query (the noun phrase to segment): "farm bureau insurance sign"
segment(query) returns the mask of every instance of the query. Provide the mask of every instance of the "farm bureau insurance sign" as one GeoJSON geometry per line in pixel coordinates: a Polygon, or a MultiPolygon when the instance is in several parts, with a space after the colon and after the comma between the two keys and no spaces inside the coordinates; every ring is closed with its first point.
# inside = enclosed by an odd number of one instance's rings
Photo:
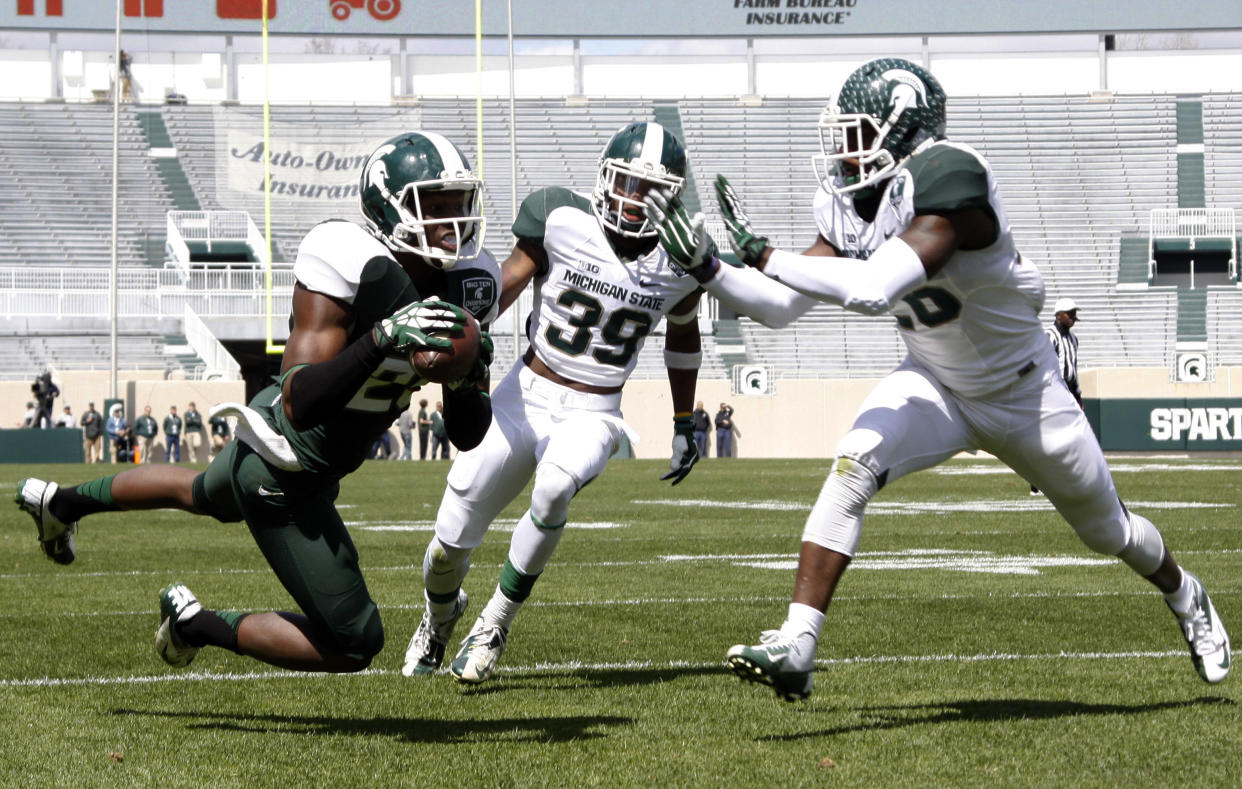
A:
{"type": "MultiPolygon", "coordinates": [[[[636,0],[609,4],[579,0],[543,0],[513,3],[514,33],[524,37],[596,38],[820,36],[827,35],[933,35],[990,33],[1099,32],[1242,29],[1238,0],[1196,0],[1192,3],[1138,2],[1131,0],[990,0],[704,0],[636,0]]],[[[473,36],[475,23],[473,5],[459,0],[268,0],[269,29],[272,34],[310,35],[473,36]]],[[[122,27],[129,31],[211,34],[258,34],[263,0],[124,0],[122,27]]],[[[98,0],[0,0],[0,28],[15,29],[113,31],[116,5],[98,0]]],[[[507,33],[507,4],[499,0],[482,0],[483,34],[499,37],[507,33]]]]}

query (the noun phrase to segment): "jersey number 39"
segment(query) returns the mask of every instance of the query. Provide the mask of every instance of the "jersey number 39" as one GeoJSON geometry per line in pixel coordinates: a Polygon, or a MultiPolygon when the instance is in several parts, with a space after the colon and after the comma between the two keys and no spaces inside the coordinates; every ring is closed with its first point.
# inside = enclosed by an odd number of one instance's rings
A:
{"type": "MultiPolygon", "coordinates": [[[[650,331],[652,322],[649,314],[622,307],[611,313],[600,328],[601,339],[609,345],[616,346],[616,351],[597,346],[591,353],[593,357],[602,364],[623,368],[627,367],[642,341],[650,331]]],[[[566,338],[566,332],[550,324],[545,333],[546,340],[555,348],[571,356],[576,356],[585,352],[590,344],[592,329],[599,324],[604,316],[603,307],[597,299],[580,291],[566,290],[556,301],[573,312],[568,325],[576,330],[566,338]]]]}

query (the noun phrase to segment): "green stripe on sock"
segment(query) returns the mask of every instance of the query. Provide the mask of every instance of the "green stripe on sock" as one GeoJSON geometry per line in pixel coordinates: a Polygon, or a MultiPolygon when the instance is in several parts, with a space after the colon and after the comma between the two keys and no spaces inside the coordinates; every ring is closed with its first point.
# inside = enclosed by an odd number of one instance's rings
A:
{"type": "Polygon", "coordinates": [[[219,610],[215,613],[228,624],[236,636],[241,622],[249,614],[245,612],[219,610]]]}
{"type": "Polygon", "coordinates": [[[566,524],[566,521],[559,524],[551,525],[546,524],[532,513],[530,515],[532,521],[538,528],[546,530],[554,530],[563,528],[566,524]]]}
{"type": "Polygon", "coordinates": [[[74,490],[79,494],[92,499],[108,507],[115,506],[111,491],[112,482],[116,474],[93,480],[81,484],[74,490]]]}
{"type": "Polygon", "coordinates": [[[538,574],[531,575],[520,573],[511,563],[507,558],[500,575],[499,586],[503,594],[514,602],[524,602],[529,596],[534,584],[538,578],[538,574]]]}
{"type": "Polygon", "coordinates": [[[429,602],[434,603],[442,604],[454,602],[459,596],[460,586],[449,593],[436,593],[426,590],[426,595],[429,602]]]}

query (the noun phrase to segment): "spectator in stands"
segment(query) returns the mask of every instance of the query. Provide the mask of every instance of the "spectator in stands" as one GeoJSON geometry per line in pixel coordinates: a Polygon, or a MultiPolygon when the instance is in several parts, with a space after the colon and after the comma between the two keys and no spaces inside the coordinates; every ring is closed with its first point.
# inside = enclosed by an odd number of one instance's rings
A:
{"type": "MultiPolygon", "coordinates": [[[[817,122],[821,152],[812,158],[819,184],[813,203],[818,234],[802,254],[777,249],[754,230],[737,194],[723,175],[716,178],[716,192],[731,245],[744,266],[739,269],[718,263],[701,215],[692,218],[677,198],[654,193],[646,199],[662,210],[661,239],[666,249],[723,305],[769,324],[805,313],[817,301],[863,315],[895,317],[908,354],[865,398],[852,426],[838,442],[835,461],[803,529],[793,596],[780,627],[763,632],[758,644],[736,644],[727,651],[726,662],[741,679],[766,684],[787,700],[805,699],[812,691],[817,645],[834,592],[858,548],[867,505],[876,494],[904,476],[937,465],[963,451],[986,450],[1045,491],[1052,504],[1090,550],[1116,558],[1157,589],[1173,615],[1199,676],[1208,683],[1224,681],[1231,667],[1230,640],[1202,582],[1176,562],[1155,524],[1122,504],[1098,440],[1065,383],[1037,315],[1044,302],[1045,285],[1037,267],[1020,255],[993,169],[976,149],[946,139],[946,94],[936,78],[920,65],[898,58],[880,58],[853,70],[817,122]]],[[[1098,643],[1118,632],[1118,622],[1097,616],[1092,639],[1098,643]]],[[[880,622],[868,620],[864,629],[878,634],[880,622]]]]}
{"type": "Polygon", "coordinates": [[[121,403],[115,403],[110,407],[105,429],[113,449],[113,462],[126,462],[121,459],[119,443],[130,427],[124,416],[124,411],[121,403]]]}
{"type": "Polygon", "coordinates": [[[95,463],[102,462],[102,449],[103,419],[100,413],[96,410],[94,402],[89,402],[87,411],[82,415],[79,424],[83,431],[83,439],[84,459],[86,463],[95,463]]]}
{"type": "Polygon", "coordinates": [[[170,411],[163,421],[163,428],[166,438],[166,462],[176,463],[180,461],[180,441],[183,429],[183,420],[177,413],[176,405],[170,407],[170,411]]]}
{"type": "Polygon", "coordinates": [[[700,457],[708,457],[708,437],[712,424],[711,416],[705,410],[703,401],[698,401],[692,414],[694,425],[694,438],[700,457]]]}
{"type": "Polygon", "coordinates": [[[76,426],[76,418],[72,415],[70,406],[67,405],[63,407],[62,413],[55,421],[55,427],[60,428],[71,428],[76,426]]]}
{"type": "Polygon", "coordinates": [[[53,426],[52,412],[55,398],[60,395],[60,391],[52,379],[52,374],[50,370],[44,370],[42,374],[38,376],[32,384],[31,390],[36,399],[37,410],[31,426],[41,428],[49,428],[53,426]]]}
{"type": "Polygon", "coordinates": [[[449,459],[449,445],[446,427],[443,417],[443,402],[437,401],[435,405],[435,410],[430,414],[431,430],[431,459],[436,459],[439,450],[441,459],[449,459]]]}
{"type": "Polygon", "coordinates": [[[120,54],[119,68],[118,69],[123,101],[133,101],[134,89],[134,82],[132,72],[132,58],[127,51],[121,49],[120,54]]]}
{"type": "Polygon", "coordinates": [[[227,418],[221,415],[217,415],[210,418],[211,434],[212,439],[211,456],[213,460],[230,440],[231,431],[227,418]]]}
{"type": "Polygon", "coordinates": [[[412,460],[412,452],[413,415],[408,408],[398,417],[397,424],[398,430],[402,445],[401,460],[412,460]]]}
{"type": "Polygon", "coordinates": [[[201,414],[197,411],[195,402],[191,401],[184,415],[184,434],[189,462],[195,462],[199,461],[198,450],[203,444],[203,423],[201,414]]]}
{"type": "Polygon", "coordinates": [[[419,409],[417,415],[417,424],[419,439],[419,444],[420,460],[426,460],[428,447],[431,433],[432,423],[427,410],[428,404],[428,399],[419,399],[419,409]]]}
{"type": "Polygon", "coordinates": [[[716,430],[717,458],[733,457],[733,446],[734,424],[732,419],[733,411],[732,407],[722,402],[719,410],[716,414],[714,420],[716,430]]]}
{"type": "Polygon", "coordinates": [[[138,418],[134,425],[134,433],[137,440],[138,462],[142,464],[150,463],[153,452],[154,439],[158,436],[159,426],[151,415],[151,406],[145,406],[143,415],[138,418]]]}

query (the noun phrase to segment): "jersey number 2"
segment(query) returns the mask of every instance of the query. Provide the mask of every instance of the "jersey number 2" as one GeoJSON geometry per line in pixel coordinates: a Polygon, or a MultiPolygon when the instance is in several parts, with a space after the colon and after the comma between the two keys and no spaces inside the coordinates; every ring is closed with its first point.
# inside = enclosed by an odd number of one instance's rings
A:
{"type": "MultiPolygon", "coordinates": [[[[627,366],[644,337],[650,332],[651,320],[649,314],[622,307],[613,312],[600,329],[600,336],[605,343],[619,347],[616,351],[596,347],[592,352],[593,357],[602,364],[623,368],[627,366]]],[[[576,330],[567,338],[562,330],[550,324],[544,336],[553,347],[571,356],[577,356],[586,351],[591,339],[591,329],[600,323],[604,309],[596,298],[578,291],[566,290],[558,299],[558,303],[574,311],[568,324],[576,330]]]]}

